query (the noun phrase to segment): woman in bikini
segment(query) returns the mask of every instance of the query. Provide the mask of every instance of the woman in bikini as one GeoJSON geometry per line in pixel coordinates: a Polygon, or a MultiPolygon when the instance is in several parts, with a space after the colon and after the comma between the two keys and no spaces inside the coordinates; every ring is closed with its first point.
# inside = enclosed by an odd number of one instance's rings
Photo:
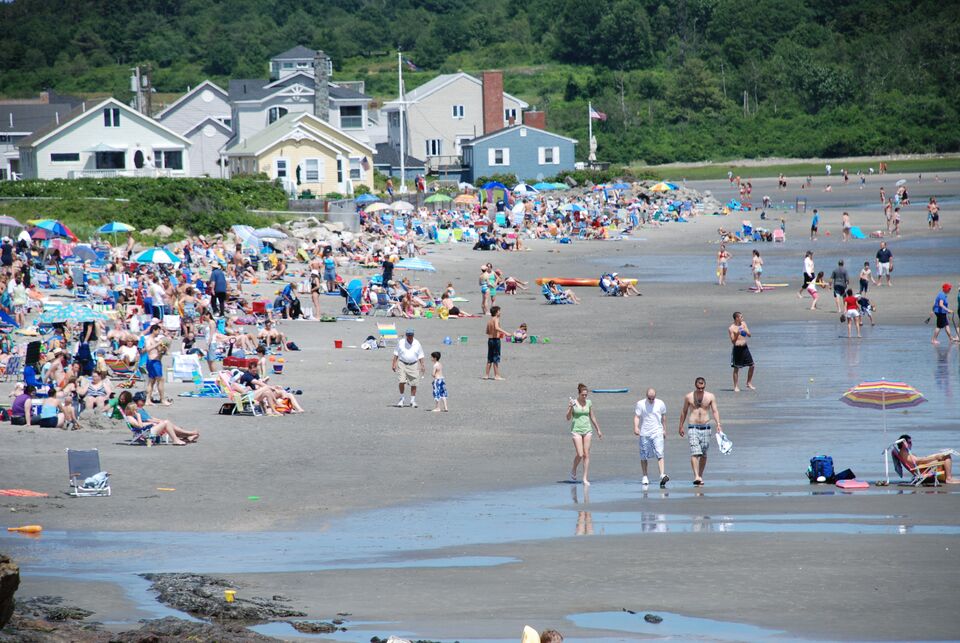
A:
{"type": "Polygon", "coordinates": [[[726,243],[721,243],[717,256],[717,271],[718,285],[722,286],[726,284],[726,278],[728,267],[728,263],[732,255],[726,248],[726,243]]]}
{"type": "Polygon", "coordinates": [[[752,252],[752,257],[751,264],[753,276],[755,284],[755,293],[763,293],[763,288],[761,278],[763,267],[763,261],[758,250],[754,249],[752,252]]]}

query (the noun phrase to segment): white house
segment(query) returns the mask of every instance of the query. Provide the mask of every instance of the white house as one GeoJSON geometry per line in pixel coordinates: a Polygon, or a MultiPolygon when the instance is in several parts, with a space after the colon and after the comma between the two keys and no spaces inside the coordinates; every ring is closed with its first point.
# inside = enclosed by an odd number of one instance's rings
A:
{"type": "MultiPolygon", "coordinates": [[[[407,154],[425,159],[431,170],[459,164],[463,143],[521,121],[523,111],[529,107],[527,103],[503,91],[502,73],[498,71],[483,72],[483,80],[462,72],[441,75],[405,94],[403,98],[406,108],[404,118],[405,130],[404,143],[407,154]]],[[[387,115],[389,142],[396,150],[400,150],[400,99],[385,103],[381,111],[387,115]]]]}
{"type": "Polygon", "coordinates": [[[224,178],[228,177],[228,171],[221,152],[232,136],[232,116],[227,92],[211,81],[207,80],[194,87],[155,116],[156,120],[166,127],[188,139],[192,143],[189,149],[190,163],[190,176],[224,178]]]}
{"type": "Polygon", "coordinates": [[[65,118],[37,131],[19,142],[20,168],[24,179],[39,178],[43,179],[126,176],[190,176],[189,140],[158,122],[112,97],[99,102],[84,103],[65,118]]]}
{"type": "Polygon", "coordinates": [[[353,83],[334,83],[329,80],[332,68],[329,58],[322,52],[299,46],[270,59],[271,79],[232,79],[228,87],[228,100],[231,105],[232,126],[236,141],[249,138],[287,114],[311,113],[366,144],[371,143],[367,132],[370,122],[368,110],[371,99],[358,90],[363,84],[353,83]]]}
{"type": "Polygon", "coordinates": [[[18,144],[38,130],[52,123],[57,124],[81,104],[82,100],[71,96],[59,95],[50,91],[44,91],[35,99],[27,99],[0,101],[0,181],[17,179],[21,176],[18,144]]]}

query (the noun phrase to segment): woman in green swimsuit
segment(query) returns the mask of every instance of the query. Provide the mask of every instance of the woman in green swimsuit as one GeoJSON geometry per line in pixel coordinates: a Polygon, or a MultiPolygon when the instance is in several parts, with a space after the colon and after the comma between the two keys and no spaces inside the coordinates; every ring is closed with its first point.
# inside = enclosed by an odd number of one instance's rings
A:
{"type": "Polygon", "coordinates": [[[575,454],[571,474],[571,482],[577,483],[577,471],[581,461],[583,464],[583,484],[589,487],[589,460],[590,448],[593,431],[596,430],[598,439],[602,439],[602,433],[592,409],[592,400],[587,399],[588,389],[582,382],[578,387],[578,395],[577,399],[570,398],[566,418],[571,424],[571,434],[575,449],[575,454]]]}

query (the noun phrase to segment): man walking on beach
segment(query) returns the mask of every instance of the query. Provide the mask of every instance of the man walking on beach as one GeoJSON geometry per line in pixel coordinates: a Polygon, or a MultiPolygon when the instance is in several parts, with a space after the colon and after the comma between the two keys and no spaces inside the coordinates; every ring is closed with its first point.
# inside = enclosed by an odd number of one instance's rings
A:
{"type": "Polygon", "coordinates": [[[818,210],[814,208],[811,222],[810,235],[810,240],[816,240],[817,238],[819,222],[820,219],[818,210]]]}
{"type": "Polygon", "coordinates": [[[665,474],[664,459],[664,441],[666,434],[663,419],[666,413],[666,407],[664,402],[656,397],[656,390],[648,387],[645,398],[637,402],[634,420],[634,434],[639,437],[639,445],[642,473],[642,485],[646,486],[650,483],[647,475],[648,459],[656,458],[658,463],[660,478],[660,488],[664,488],[669,480],[669,476],[665,474]]]}
{"type": "Polygon", "coordinates": [[[500,324],[500,306],[493,306],[490,310],[491,317],[486,326],[486,333],[488,338],[487,349],[487,361],[484,379],[490,379],[490,373],[492,367],[494,380],[503,380],[504,378],[500,376],[501,342],[501,336],[505,333],[500,324]]]}
{"type": "Polygon", "coordinates": [[[212,293],[211,308],[214,314],[223,317],[225,314],[225,304],[227,296],[227,283],[226,276],[221,266],[217,264],[211,273],[209,282],[212,293]]]}
{"type": "Polygon", "coordinates": [[[405,338],[397,344],[392,361],[392,370],[398,374],[400,398],[396,405],[399,409],[405,406],[405,385],[410,384],[410,404],[411,408],[417,408],[416,395],[418,382],[425,373],[425,357],[421,344],[414,336],[415,332],[413,328],[407,328],[405,338]]]}
{"type": "Polygon", "coordinates": [[[881,241],[879,249],[876,254],[877,274],[877,285],[882,287],[884,275],[886,278],[886,285],[891,287],[891,274],[893,266],[893,257],[892,253],[887,247],[886,242],[881,241]]]}
{"type": "Polygon", "coordinates": [[[679,424],[679,434],[681,438],[685,436],[684,424],[689,414],[689,421],[687,425],[688,439],[691,455],[691,465],[694,475],[693,486],[700,486],[704,485],[703,478],[710,443],[711,417],[715,420],[717,425],[716,430],[719,435],[722,431],[715,395],[705,390],[705,380],[702,376],[695,379],[695,390],[685,396],[679,424]]]}
{"type": "Polygon", "coordinates": [[[837,313],[843,313],[844,298],[849,281],[849,277],[844,265],[844,260],[839,260],[837,268],[834,269],[831,275],[830,280],[837,306],[837,313]]]}
{"type": "Polygon", "coordinates": [[[733,315],[733,324],[728,327],[728,332],[732,345],[731,367],[733,368],[733,376],[734,392],[740,392],[739,385],[739,368],[748,368],[748,376],[746,386],[750,389],[755,389],[752,383],[755,366],[753,359],[747,344],[747,338],[751,336],[750,331],[743,318],[742,313],[736,311],[733,315]]]}
{"type": "Polygon", "coordinates": [[[940,293],[936,296],[933,308],[933,312],[936,318],[936,325],[933,331],[932,344],[939,344],[938,338],[941,328],[945,330],[951,342],[956,342],[960,341],[960,336],[955,337],[952,332],[948,320],[948,315],[952,315],[953,311],[948,307],[948,295],[952,288],[950,283],[943,283],[940,293]]]}

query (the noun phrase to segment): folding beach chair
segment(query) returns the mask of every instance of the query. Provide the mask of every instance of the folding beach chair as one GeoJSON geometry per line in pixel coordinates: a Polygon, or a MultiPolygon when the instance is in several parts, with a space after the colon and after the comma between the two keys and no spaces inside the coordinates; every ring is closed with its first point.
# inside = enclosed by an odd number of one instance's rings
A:
{"type": "Polygon", "coordinates": [[[99,449],[83,450],[66,449],[68,461],[68,471],[71,490],[68,494],[75,497],[94,496],[111,496],[111,489],[109,483],[109,473],[102,470],[99,459],[99,449]]]}
{"type": "Polygon", "coordinates": [[[599,287],[605,296],[619,296],[623,294],[613,281],[612,274],[604,273],[599,280],[599,287]]]}
{"type": "Polygon", "coordinates": [[[545,299],[551,304],[567,304],[571,303],[566,296],[561,294],[559,295],[552,293],[548,285],[544,284],[542,287],[542,293],[545,299]]]}
{"type": "MultiPolygon", "coordinates": [[[[899,452],[898,448],[900,441],[892,445],[890,452],[894,467],[897,473],[901,478],[904,477],[904,469],[913,477],[906,483],[913,486],[919,486],[928,485],[939,486],[943,468],[945,464],[945,460],[938,460],[916,466],[907,460],[902,458],[899,452]]],[[[938,455],[947,455],[954,452],[948,451],[938,455]]],[[[909,455],[909,448],[907,452],[909,455]]]]}
{"type": "Polygon", "coordinates": [[[13,377],[15,381],[19,376],[23,358],[19,355],[13,355],[8,360],[4,368],[0,381],[7,382],[13,377]]]}
{"type": "Polygon", "coordinates": [[[385,346],[392,342],[394,345],[398,345],[398,336],[396,324],[384,324],[378,323],[377,325],[379,334],[378,343],[381,346],[385,346]]]}
{"type": "Polygon", "coordinates": [[[180,315],[172,314],[165,314],[161,320],[163,330],[173,335],[173,337],[179,337],[181,332],[181,319],[180,315]]]}
{"type": "Polygon", "coordinates": [[[391,299],[387,293],[383,292],[377,292],[377,301],[376,301],[372,316],[376,316],[380,314],[384,316],[391,316],[395,310],[399,312],[399,306],[397,302],[391,299]]]}
{"type": "Polygon", "coordinates": [[[228,393],[233,404],[232,415],[257,416],[264,415],[259,405],[254,399],[253,392],[241,393],[234,391],[228,393]]]}

